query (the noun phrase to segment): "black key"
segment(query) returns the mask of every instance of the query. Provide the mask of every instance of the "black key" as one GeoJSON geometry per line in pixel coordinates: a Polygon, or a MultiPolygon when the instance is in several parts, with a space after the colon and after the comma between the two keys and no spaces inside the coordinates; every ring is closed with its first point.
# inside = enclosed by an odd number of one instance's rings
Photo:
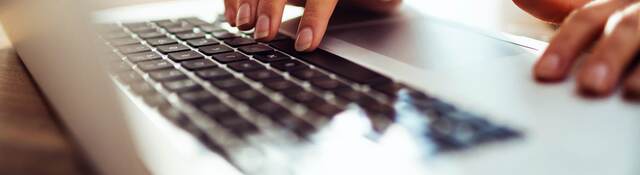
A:
{"type": "Polygon", "coordinates": [[[260,44],[252,44],[254,45],[250,45],[239,47],[238,49],[244,53],[251,55],[254,55],[264,53],[270,53],[274,51],[273,49],[268,46],[260,44]]]}
{"type": "Polygon", "coordinates": [[[194,17],[190,17],[186,18],[182,18],[179,20],[184,21],[190,24],[199,26],[201,25],[205,25],[209,24],[209,23],[201,19],[194,17]]]}
{"type": "Polygon", "coordinates": [[[164,54],[175,52],[178,52],[190,50],[191,49],[186,46],[181,44],[175,44],[171,45],[167,45],[159,46],[157,47],[158,51],[159,51],[164,54]]]}
{"type": "Polygon", "coordinates": [[[234,50],[224,45],[213,45],[211,46],[200,47],[199,50],[200,51],[206,55],[212,56],[211,55],[223,53],[227,52],[231,52],[234,50]]]}
{"type": "Polygon", "coordinates": [[[357,102],[359,106],[365,109],[365,111],[373,115],[376,115],[380,116],[380,115],[388,117],[393,117],[394,113],[394,109],[392,107],[382,103],[370,97],[366,96],[367,97],[363,97],[357,102]]]}
{"type": "Polygon", "coordinates": [[[145,22],[131,22],[127,23],[123,23],[122,25],[128,28],[144,27],[149,26],[149,24],[145,22]]]}
{"type": "Polygon", "coordinates": [[[208,103],[215,103],[220,102],[218,98],[209,92],[205,90],[201,90],[197,91],[180,93],[178,96],[181,99],[194,105],[198,105],[208,103]]]}
{"type": "Polygon", "coordinates": [[[284,60],[282,61],[274,62],[270,64],[273,67],[281,71],[285,72],[289,72],[301,69],[308,68],[308,66],[299,61],[295,60],[284,60]]]}
{"type": "Polygon", "coordinates": [[[202,89],[202,87],[194,81],[189,79],[183,79],[185,80],[172,81],[163,83],[163,85],[168,91],[180,93],[182,92],[193,91],[202,89]]]}
{"type": "Polygon", "coordinates": [[[334,90],[335,95],[347,101],[354,102],[360,100],[365,94],[361,92],[355,90],[351,88],[342,88],[344,89],[339,89],[335,91],[334,90]]]}
{"type": "Polygon", "coordinates": [[[248,57],[237,52],[228,52],[230,53],[225,53],[213,55],[212,57],[217,61],[223,63],[228,63],[235,62],[239,61],[248,60],[248,57]]]}
{"type": "Polygon", "coordinates": [[[185,74],[176,69],[165,69],[167,70],[162,70],[154,71],[149,73],[150,78],[151,78],[156,81],[162,82],[166,81],[170,81],[177,80],[186,79],[187,77],[185,74]]]}
{"type": "Polygon", "coordinates": [[[244,137],[248,135],[253,134],[259,131],[257,127],[253,124],[247,121],[245,120],[247,119],[242,119],[242,120],[230,122],[220,123],[224,126],[228,128],[234,134],[240,137],[244,137]]]}
{"type": "Polygon", "coordinates": [[[231,63],[228,66],[232,69],[238,72],[245,72],[257,70],[262,69],[264,69],[264,66],[254,61],[250,60],[246,60],[244,61],[243,61],[231,63]]]}
{"type": "Polygon", "coordinates": [[[235,38],[227,39],[223,40],[225,43],[233,47],[243,46],[246,45],[254,44],[257,42],[254,40],[249,38],[245,38],[237,37],[239,38],[235,38]]]}
{"type": "Polygon", "coordinates": [[[169,106],[165,107],[164,107],[159,110],[162,115],[167,119],[173,122],[177,122],[178,125],[182,126],[182,122],[185,122],[186,116],[179,110],[173,107],[169,106]]]}
{"type": "Polygon", "coordinates": [[[142,52],[144,53],[130,54],[126,56],[128,60],[135,63],[137,62],[153,60],[159,59],[163,58],[158,54],[154,52],[142,52]]]}
{"type": "Polygon", "coordinates": [[[300,56],[301,55],[305,53],[297,52],[295,49],[295,41],[291,39],[284,39],[286,40],[282,40],[269,43],[270,46],[283,52],[293,56],[296,57],[300,56]]]}
{"type": "Polygon", "coordinates": [[[181,33],[176,35],[177,37],[178,38],[182,40],[187,40],[196,39],[205,38],[205,34],[203,33],[181,33]]]}
{"type": "Polygon", "coordinates": [[[264,85],[268,88],[274,91],[283,91],[291,89],[301,89],[303,88],[294,83],[287,80],[281,79],[275,79],[277,80],[268,81],[264,82],[264,85]]]}
{"type": "Polygon", "coordinates": [[[157,38],[166,37],[166,35],[160,32],[156,32],[158,31],[154,32],[142,33],[138,34],[138,38],[139,37],[143,39],[148,39],[157,38]]]}
{"type": "Polygon", "coordinates": [[[335,115],[341,112],[343,110],[338,107],[334,105],[329,103],[322,99],[318,99],[320,100],[315,100],[305,104],[307,107],[315,112],[325,116],[333,117],[335,115]]]}
{"type": "Polygon", "coordinates": [[[166,29],[170,28],[187,27],[194,26],[186,22],[182,21],[174,21],[168,20],[170,21],[165,21],[159,22],[156,24],[166,29]]]}
{"type": "Polygon", "coordinates": [[[236,91],[248,89],[251,87],[246,83],[241,80],[233,78],[231,79],[211,80],[209,82],[218,88],[223,90],[226,91],[236,91]]]}
{"type": "Polygon", "coordinates": [[[158,24],[156,25],[160,26],[167,26],[169,24],[174,23],[174,21],[168,19],[164,19],[162,20],[156,20],[151,22],[158,24]]]}
{"type": "Polygon", "coordinates": [[[290,90],[285,90],[283,93],[283,95],[296,102],[305,103],[306,103],[321,99],[320,98],[320,97],[310,92],[303,89],[288,89],[290,90]]]}
{"type": "Polygon", "coordinates": [[[315,79],[324,79],[329,78],[329,76],[317,70],[311,69],[303,69],[299,70],[291,72],[290,73],[292,76],[305,81],[315,79]]]}
{"type": "Polygon", "coordinates": [[[232,33],[229,32],[225,30],[226,31],[219,31],[210,33],[216,38],[219,39],[228,39],[240,37],[239,35],[232,33]]]}
{"type": "Polygon", "coordinates": [[[228,119],[238,117],[235,111],[227,105],[223,103],[219,102],[211,102],[213,103],[208,103],[201,106],[199,108],[201,111],[214,119],[219,122],[220,122],[225,119],[228,119]]]}
{"type": "Polygon", "coordinates": [[[290,112],[280,105],[274,102],[270,101],[263,101],[263,102],[256,104],[252,104],[251,107],[255,110],[263,114],[269,115],[270,116],[274,116],[281,115],[285,113],[286,113],[290,112]]]}
{"type": "Polygon", "coordinates": [[[171,53],[167,56],[172,60],[173,60],[177,62],[189,60],[199,59],[203,59],[204,57],[203,55],[195,51],[185,51],[183,52],[179,52],[171,53]]]}
{"type": "Polygon", "coordinates": [[[137,82],[139,83],[134,83],[130,85],[131,90],[136,94],[141,96],[153,94],[157,93],[157,92],[154,87],[145,82],[137,82]]]}
{"type": "Polygon", "coordinates": [[[300,119],[289,114],[287,115],[283,115],[276,118],[272,118],[276,123],[285,128],[292,131],[297,135],[300,137],[304,137],[315,131],[315,129],[312,125],[307,122],[300,119]]]}
{"type": "Polygon", "coordinates": [[[201,31],[208,33],[218,32],[225,31],[225,29],[224,29],[219,26],[211,24],[207,25],[201,25],[199,26],[201,31]]]}
{"type": "Polygon", "coordinates": [[[233,78],[233,75],[228,71],[224,69],[220,68],[212,68],[208,69],[202,70],[196,72],[196,75],[201,78],[207,80],[217,80],[233,78]]]}
{"type": "Polygon", "coordinates": [[[217,65],[213,62],[209,60],[203,59],[199,59],[197,60],[185,61],[180,63],[182,66],[183,67],[189,70],[198,70],[202,69],[211,68],[217,67],[217,65]]]}
{"type": "Polygon", "coordinates": [[[118,51],[121,53],[126,55],[127,54],[137,53],[150,51],[151,49],[145,45],[139,44],[133,44],[135,45],[130,45],[118,47],[118,51]]]}
{"type": "Polygon", "coordinates": [[[171,68],[175,67],[169,62],[164,60],[153,60],[151,61],[146,61],[137,63],[138,68],[146,72],[150,71],[164,69],[171,68]]]}
{"type": "Polygon", "coordinates": [[[385,83],[383,84],[372,86],[372,90],[373,89],[387,95],[391,97],[396,97],[401,89],[403,89],[403,87],[401,84],[393,83],[385,83]]]}
{"type": "Polygon", "coordinates": [[[263,82],[264,81],[278,79],[282,79],[282,76],[281,76],[273,71],[264,69],[260,70],[259,70],[247,72],[244,75],[249,78],[255,81],[263,82]]]}
{"type": "Polygon", "coordinates": [[[150,26],[138,26],[134,27],[130,27],[129,30],[134,33],[140,34],[141,33],[155,32],[158,31],[154,28],[150,26]]]}
{"type": "Polygon", "coordinates": [[[146,40],[148,44],[152,46],[156,46],[172,44],[177,44],[177,41],[174,39],[169,38],[165,37],[161,38],[157,38],[151,39],[146,40]]]}
{"type": "Polygon", "coordinates": [[[290,59],[290,57],[281,53],[282,52],[267,52],[269,53],[265,53],[254,55],[254,58],[258,59],[260,61],[265,63],[269,63],[279,61],[290,59]]]}
{"type": "Polygon", "coordinates": [[[109,43],[113,46],[121,46],[135,44],[139,44],[140,42],[139,40],[132,38],[128,37],[126,38],[122,38],[110,40],[109,43]]]}
{"type": "Polygon", "coordinates": [[[176,26],[168,27],[166,28],[167,32],[174,34],[185,33],[189,32],[193,32],[194,27],[189,25],[185,26],[176,26]]]}
{"type": "Polygon", "coordinates": [[[270,100],[269,99],[268,97],[257,91],[252,89],[245,89],[247,90],[235,91],[230,93],[230,95],[237,99],[237,100],[245,102],[252,105],[255,104],[266,101],[270,100]]]}
{"type": "Polygon", "coordinates": [[[198,39],[188,40],[187,42],[188,44],[194,47],[199,47],[213,45],[219,44],[219,41],[215,39],[211,38],[200,38],[202,39],[198,39]]]}
{"type": "Polygon", "coordinates": [[[370,84],[370,85],[388,81],[390,80],[378,73],[372,71],[366,68],[351,62],[345,59],[338,56],[322,50],[318,50],[308,54],[301,55],[299,58],[304,61],[329,71],[337,74],[340,76],[358,83],[365,84],[370,84]]]}
{"type": "Polygon", "coordinates": [[[116,75],[117,79],[126,84],[130,84],[139,82],[143,82],[144,80],[138,73],[132,70],[128,70],[130,71],[121,72],[116,75]]]}
{"type": "Polygon", "coordinates": [[[322,78],[318,79],[314,79],[309,82],[315,87],[320,89],[325,90],[331,91],[343,88],[347,88],[348,86],[345,84],[334,79],[328,78],[322,78]]]}
{"type": "Polygon", "coordinates": [[[143,96],[143,100],[150,106],[155,107],[163,107],[171,105],[169,103],[163,95],[157,93],[155,94],[147,95],[143,96]]]}

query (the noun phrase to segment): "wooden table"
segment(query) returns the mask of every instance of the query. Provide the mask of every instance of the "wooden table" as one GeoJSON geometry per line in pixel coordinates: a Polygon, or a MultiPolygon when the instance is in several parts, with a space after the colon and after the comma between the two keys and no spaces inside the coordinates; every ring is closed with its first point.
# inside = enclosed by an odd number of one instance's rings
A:
{"type": "Polygon", "coordinates": [[[9,175],[62,174],[66,175],[83,174],[93,174],[90,167],[83,157],[78,148],[62,126],[62,122],[55,117],[54,113],[48,106],[28,72],[13,49],[10,47],[9,43],[0,26],[0,174],[9,175]]]}

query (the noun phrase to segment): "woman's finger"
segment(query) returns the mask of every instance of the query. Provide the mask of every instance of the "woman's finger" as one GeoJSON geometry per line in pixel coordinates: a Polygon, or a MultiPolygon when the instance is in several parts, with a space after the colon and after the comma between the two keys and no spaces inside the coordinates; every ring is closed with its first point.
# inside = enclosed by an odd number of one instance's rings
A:
{"type": "Polygon", "coordinates": [[[640,46],[640,32],[639,28],[640,22],[640,3],[627,7],[624,11],[618,12],[610,17],[605,28],[604,33],[600,40],[594,48],[594,52],[587,59],[585,63],[581,68],[578,75],[578,83],[579,89],[583,92],[597,96],[606,95],[613,91],[622,76],[635,57],[636,52],[640,46]]]}
{"type": "Polygon", "coordinates": [[[311,51],[318,47],[326,31],[327,26],[330,18],[334,10],[338,0],[307,0],[305,6],[305,10],[298,28],[298,32],[295,47],[297,51],[311,51]]]}
{"type": "Polygon", "coordinates": [[[585,5],[587,3],[593,0],[513,0],[514,3],[524,10],[536,17],[542,20],[555,23],[561,23],[565,18],[568,15],[574,10],[585,5]]]}
{"type": "Polygon", "coordinates": [[[238,6],[236,20],[236,26],[241,30],[248,30],[253,28],[256,20],[256,11],[258,4],[258,0],[238,0],[238,6]]]}
{"type": "Polygon", "coordinates": [[[226,19],[229,23],[232,26],[236,26],[235,23],[236,19],[237,1],[235,0],[224,0],[225,10],[224,14],[226,19]]]}
{"type": "Polygon", "coordinates": [[[622,6],[619,1],[608,1],[591,4],[581,10],[577,10],[569,16],[550,43],[547,49],[543,54],[534,67],[534,75],[538,80],[545,81],[556,81],[563,80],[570,70],[576,58],[585,50],[586,50],[602,31],[605,24],[609,16],[622,6]]]}
{"type": "Polygon", "coordinates": [[[284,7],[287,0],[261,0],[258,5],[257,14],[257,19],[255,27],[254,38],[263,41],[268,41],[272,39],[277,35],[278,31],[282,18],[284,7]]]}

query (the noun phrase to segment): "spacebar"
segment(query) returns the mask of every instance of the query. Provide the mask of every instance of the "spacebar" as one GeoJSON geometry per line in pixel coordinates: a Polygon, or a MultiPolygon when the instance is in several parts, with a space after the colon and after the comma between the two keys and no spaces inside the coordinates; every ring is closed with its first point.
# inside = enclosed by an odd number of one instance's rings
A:
{"type": "Polygon", "coordinates": [[[277,49],[300,59],[304,61],[333,73],[337,74],[342,77],[361,84],[367,84],[371,85],[384,82],[390,81],[390,79],[385,77],[384,76],[336,55],[323,50],[317,49],[316,51],[309,53],[296,52],[294,48],[293,49],[294,44],[293,40],[287,40],[270,43],[271,46],[277,49]]]}

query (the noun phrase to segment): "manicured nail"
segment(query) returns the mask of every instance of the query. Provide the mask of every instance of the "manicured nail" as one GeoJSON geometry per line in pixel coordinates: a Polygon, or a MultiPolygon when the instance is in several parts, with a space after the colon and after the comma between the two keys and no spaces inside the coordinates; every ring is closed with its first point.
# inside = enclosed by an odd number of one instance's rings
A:
{"type": "Polygon", "coordinates": [[[250,5],[247,3],[243,3],[239,8],[237,14],[236,20],[236,24],[237,26],[241,26],[249,23],[250,22],[250,18],[251,12],[250,5]]]}
{"type": "Polygon", "coordinates": [[[304,51],[310,48],[313,40],[313,33],[311,29],[307,27],[307,28],[302,29],[298,34],[295,45],[295,49],[298,51],[304,51]]]}
{"type": "Polygon", "coordinates": [[[266,15],[260,15],[257,20],[256,25],[254,36],[255,39],[259,39],[268,37],[270,29],[270,20],[268,16],[266,15]]]}
{"type": "Polygon", "coordinates": [[[607,86],[607,79],[609,76],[610,71],[609,67],[605,64],[601,63],[598,63],[589,69],[585,76],[588,79],[586,83],[589,89],[592,90],[599,92],[606,90],[607,86]]]}
{"type": "Polygon", "coordinates": [[[556,54],[548,54],[548,55],[542,58],[541,57],[541,61],[538,66],[538,73],[544,77],[545,78],[549,78],[552,76],[556,75],[556,73],[560,68],[560,57],[556,54]]]}

